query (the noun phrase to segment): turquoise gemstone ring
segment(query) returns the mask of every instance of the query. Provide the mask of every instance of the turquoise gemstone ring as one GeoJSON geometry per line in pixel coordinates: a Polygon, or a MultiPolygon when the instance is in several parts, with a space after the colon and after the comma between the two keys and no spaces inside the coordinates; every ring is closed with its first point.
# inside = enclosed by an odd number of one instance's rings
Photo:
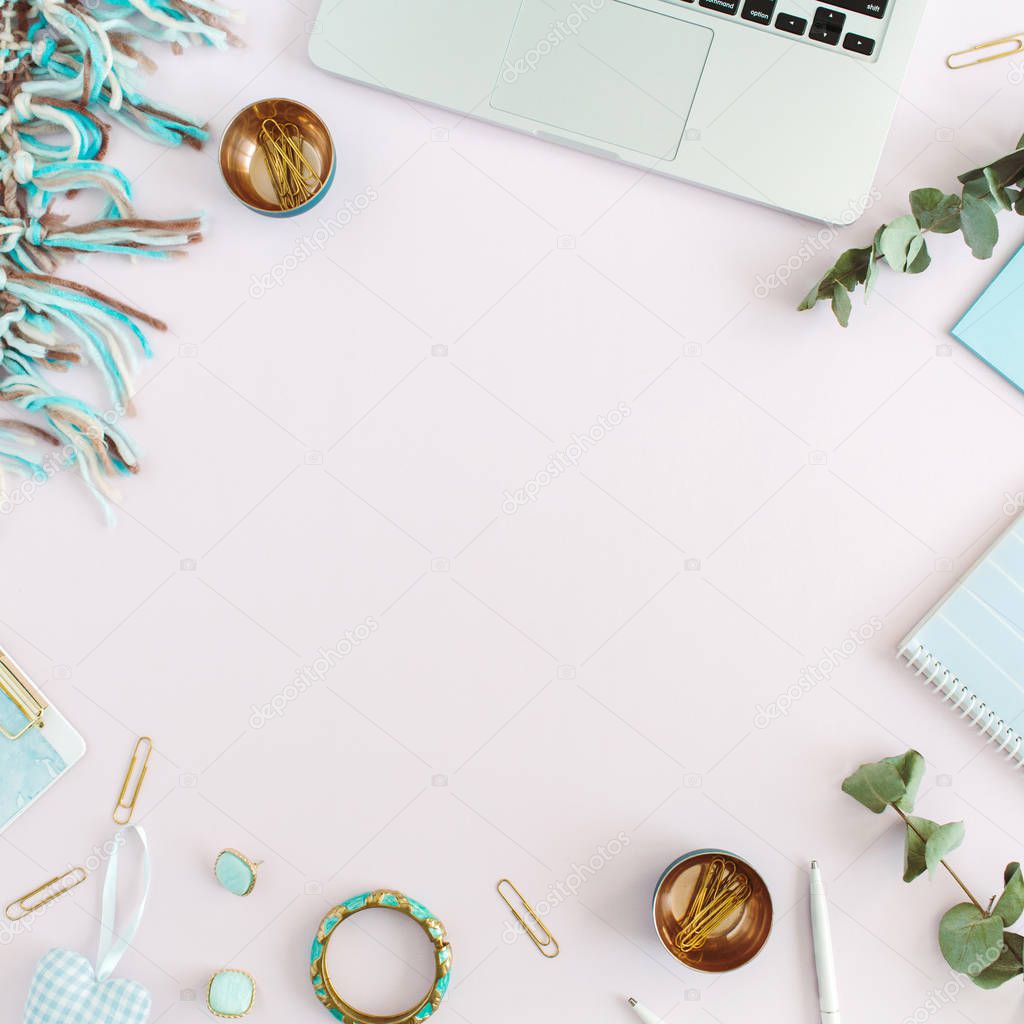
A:
{"type": "Polygon", "coordinates": [[[318,998],[340,1024],[413,1024],[427,1020],[439,1007],[449,987],[452,953],[444,925],[421,903],[396,890],[381,889],[353,897],[334,907],[323,917],[312,944],[311,955],[311,982],[318,998]],[[392,1017],[374,1015],[354,1008],[345,1002],[332,985],[326,962],[327,949],[331,934],[342,921],[356,913],[375,908],[387,909],[408,915],[420,925],[432,945],[435,959],[435,977],[425,997],[411,1009],[392,1017]]]}
{"type": "Polygon", "coordinates": [[[235,969],[227,969],[216,972],[211,978],[207,990],[207,1008],[216,1016],[228,1019],[236,1019],[245,1016],[253,1006],[256,987],[254,978],[247,972],[235,969]]]}
{"type": "Polygon", "coordinates": [[[214,873],[217,880],[224,888],[236,895],[245,896],[251,893],[256,883],[258,867],[263,861],[253,861],[235,849],[227,848],[218,853],[214,866],[214,873]]]}

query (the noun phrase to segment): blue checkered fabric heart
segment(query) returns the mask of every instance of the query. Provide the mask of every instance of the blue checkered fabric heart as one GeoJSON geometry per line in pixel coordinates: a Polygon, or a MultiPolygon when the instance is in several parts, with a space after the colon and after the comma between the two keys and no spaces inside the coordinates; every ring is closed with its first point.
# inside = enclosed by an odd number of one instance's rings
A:
{"type": "Polygon", "coordinates": [[[95,965],[78,953],[61,949],[50,950],[38,964],[31,984],[23,1024],[146,1024],[151,1008],[151,997],[142,985],[127,979],[115,979],[111,976],[134,938],[142,918],[150,890],[151,876],[148,842],[144,830],[138,825],[130,825],[115,834],[103,888],[99,941],[95,965]],[[133,911],[118,929],[118,866],[121,847],[125,844],[128,833],[136,835],[142,858],[142,890],[133,911]]]}
{"type": "Polygon", "coordinates": [[[24,1024],[146,1024],[151,1006],[151,995],[137,982],[127,979],[98,980],[93,966],[87,958],[69,950],[55,949],[45,955],[38,964],[31,985],[25,1011],[24,1024]]]}

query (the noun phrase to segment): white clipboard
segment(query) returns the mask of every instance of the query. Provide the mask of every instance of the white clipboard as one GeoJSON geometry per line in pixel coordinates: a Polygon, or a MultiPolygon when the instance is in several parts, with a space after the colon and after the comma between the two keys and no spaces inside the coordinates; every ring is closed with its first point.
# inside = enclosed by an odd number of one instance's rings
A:
{"type": "Polygon", "coordinates": [[[15,821],[78,762],[87,750],[83,738],[32,683],[8,654],[0,648],[0,834],[15,821]]]}

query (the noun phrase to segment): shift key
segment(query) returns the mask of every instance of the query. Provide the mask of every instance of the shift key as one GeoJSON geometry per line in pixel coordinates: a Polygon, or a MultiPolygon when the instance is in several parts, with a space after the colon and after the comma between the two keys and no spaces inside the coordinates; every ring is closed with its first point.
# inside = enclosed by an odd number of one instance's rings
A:
{"type": "Polygon", "coordinates": [[[888,0],[827,0],[831,5],[850,12],[861,14],[880,19],[884,17],[888,4],[888,0]]]}

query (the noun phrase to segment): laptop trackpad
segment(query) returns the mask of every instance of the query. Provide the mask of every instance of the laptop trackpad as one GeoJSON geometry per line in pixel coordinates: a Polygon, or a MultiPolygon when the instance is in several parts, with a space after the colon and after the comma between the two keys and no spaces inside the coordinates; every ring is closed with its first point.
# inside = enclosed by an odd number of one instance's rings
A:
{"type": "Polygon", "coordinates": [[[551,129],[571,132],[586,138],[668,160],[675,157],[713,38],[713,31],[666,14],[648,11],[619,0],[524,0],[490,101],[494,108],[531,119],[551,129]]]}

